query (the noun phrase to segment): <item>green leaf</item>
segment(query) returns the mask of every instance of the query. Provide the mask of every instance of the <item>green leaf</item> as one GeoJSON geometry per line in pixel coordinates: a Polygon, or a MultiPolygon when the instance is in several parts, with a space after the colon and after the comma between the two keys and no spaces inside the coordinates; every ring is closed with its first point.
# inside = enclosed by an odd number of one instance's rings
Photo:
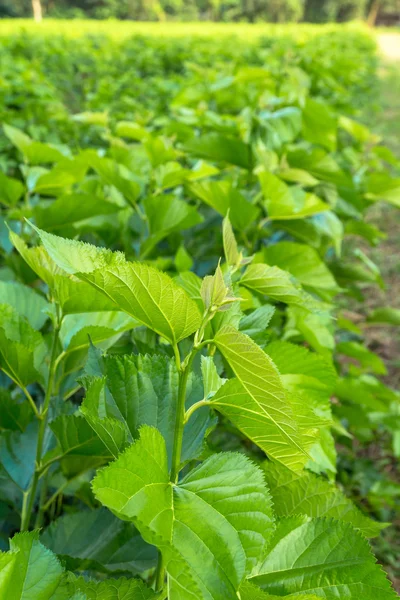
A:
{"type": "Polygon", "coordinates": [[[240,283],[251,290],[267,296],[273,300],[291,305],[299,306],[309,311],[315,311],[318,305],[318,301],[313,298],[302,289],[293,279],[289,273],[275,266],[270,266],[263,264],[255,264],[249,266],[242,277],[240,283]]]}
{"type": "Polygon", "coordinates": [[[169,597],[173,598],[222,598],[236,600],[238,589],[246,571],[254,568],[263,552],[273,527],[270,499],[259,469],[241,455],[226,453],[213,456],[192,471],[177,486],[169,481],[165,443],[160,433],[155,429],[144,426],[141,430],[140,439],[112,464],[98,473],[93,482],[93,489],[97,498],[121,518],[134,522],[147,542],[157,546],[162,553],[168,575],[169,597]]]}
{"type": "Polygon", "coordinates": [[[6,282],[0,281],[0,303],[8,304],[14,308],[18,314],[26,318],[30,325],[35,329],[41,329],[48,317],[46,313],[49,307],[49,304],[44,297],[37,293],[31,288],[17,282],[6,282]]]}
{"type": "Polygon", "coordinates": [[[59,161],[65,158],[65,155],[58,149],[50,144],[35,141],[18,129],[7,124],[3,124],[3,128],[6,135],[13,145],[14,145],[21,151],[25,158],[30,164],[35,165],[46,163],[51,163],[59,161]]]}
{"type": "Polygon", "coordinates": [[[23,184],[18,180],[7,176],[0,171],[0,203],[5,205],[9,207],[15,206],[23,194],[25,189],[23,184]]]}
{"type": "Polygon", "coordinates": [[[110,450],[97,435],[83,416],[75,415],[60,415],[50,423],[50,427],[57,439],[60,458],[63,462],[64,470],[70,475],[82,472],[87,469],[96,468],[112,460],[114,456],[110,450]]]}
{"type": "Polygon", "coordinates": [[[43,204],[39,204],[34,207],[34,213],[35,219],[39,227],[52,231],[59,231],[75,225],[84,220],[99,215],[106,215],[118,212],[121,208],[118,204],[109,202],[91,194],[66,194],[59,197],[54,202],[43,204]]]}
{"type": "Polygon", "coordinates": [[[62,575],[62,568],[56,557],[39,542],[39,531],[16,534],[10,541],[10,552],[6,554],[0,553],[0,600],[51,600],[59,585],[62,575]]]}
{"type": "Polygon", "coordinates": [[[388,324],[391,325],[400,326],[400,309],[389,307],[381,307],[375,309],[368,315],[367,320],[370,323],[388,324]]]}
{"type": "Polygon", "coordinates": [[[28,425],[23,433],[19,430],[3,432],[0,436],[0,461],[3,468],[9,477],[21,490],[25,491],[29,489],[35,469],[35,461],[38,431],[38,426],[36,420],[28,425]]]}
{"type": "Polygon", "coordinates": [[[192,138],[184,143],[183,150],[197,157],[216,161],[217,162],[226,162],[249,170],[251,166],[251,154],[250,147],[238,138],[231,137],[227,137],[217,133],[210,133],[198,138],[192,138]]]}
{"type": "Polygon", "coordinates": [[[239,327],[240,331],[248,336],[252,339],[259,345],[263,347],[269,338],[269,333],[267,330],[268,325],[275,312],[275,307],[269,304],[265,304],[248,314],[244,315],[240,320],[239,327]]]}
{"type": "Polygon", "coordinates": [[[69,273],[75,274],[92,285],[114,302],[118,307],[174,344],[187,337],[197,330],[201,322],[200,313],[195,302],[188,297],[184,290],[165,274],[144,264],[126,262],[122,254],[96,247],[86,243],[68,240],[37,230],[47,251],[56,264],[69,273]]]}
{"type": "Polygon", "coordinates": [[[276,266],[290,273],[303,285],[325,298],[329,299],[333,297],[339,290],[334,277],[314,249],[307,245],[293,242],[279,242],[279,243],[266,247],[263,252],[264,262],[272,266],[276,266]]]}
{"type": "Polygon", "coordinates": [[[127,579],[123,578],[115,579],[109,579],[102,581],[87,580],[80,578],[75,581],[74,588],[83,594],[82,600],[157,600],[161,597],[154,592],[149,588],[139,579],[127,579]]]}
{"type": "Polygon", "coordinates": [[[108,158],[98,156],[97,154],[93,153],[90,158],[90,165],[99,175],[105,184],[114,186],[131,205],[135,205],[141,190],[139,183],[136,181],[134,176],[127,168],[113,160],[108,158]]]}
{"type": "Polygon", "coordinates": [[[343,354],[356,360],[360,363],[362,369],[377,374],[383,375],[387,374],[387,370],[383,361],[378,355],[368,349],[360,343],[353,341],[349,341],[345,342],[341,342],[336,346],[336,350],[339,354],[343,354]]]}
{"type": "Polygon", "coordinates": [[[89,337],[93,344],[98,345],[103,342],[108,340],[105,346],[109,346],[121,336],[123,332],[130,330],[138,325],[136,321],[124,313],[116,311],[112,312],[99,312],[83,313],[65,316],[60,330],[60,340],[65,352],[69,352],[86,348],[89,346],[89,337]]]}
{"type": "Polygon", "coordinates": [[[264,198],[263,202],[268,214],[268,218],[272,220],[299,219],[329,210],[331,207],[315,195],[304,191],[301,188],[296,186],[290,187],[275,175],[266,171],[262,171],[258,176],[259,178],[264,198]]]}
{"type": "Polygon", "coordinates": [[[305,105],[302,112],[303,122],[303,135],[306,140],[324,147],[331,151],[336,151],[337,121],[330,106],[322,101],[311,98],[307,98],[305,105]]]}
{"type": "Polygon", "coordinates": [[[228,213],[233,226],[241,231],[246,229],[256,221],[260,212],[258,208],[246,200],[239,190],[234,187],[232,180],[210,180],[201,182],[191,183],[188,187],[189,191],[208,205],[225,218],[228,213]]]}
{"type": "Polygon", "coordinates": [[[133,524],[118,519],[106,509],[101,508],[91,511],[83,511],[63,516],[54,521],[44,532],[41,536],[41,542],[66,562],[66,567],[74,570],[125,571],[135,574],[145,571],[155,566],[157,555],[154,547],[150,546],[143,541],[133,524]]]}
{"type": "MultiPolygon", "coordinates": [[[[83,406],[85,416],[115,419],[124,425],[132,440],[136,438],[138,429],[143,425],[154,426],[161,432],[165,440],[169,461],[171,460],[178,398],[179,374],[174,360],[162,355],[145,356],[124,355],[126,356],[106,356],[102,358],[102,369],[103,379],[96,382],[90,379],[85,382],[89,387],[83,406]]],[[[205,434],[212,427],[213,421],[206,406],[195,412],[193,416],[185,426],[184,431],[182,454],[182,463],[196,458],[201,451],[205,434]]],[[[197,377],[191,376],[188,382],[186,404],[186,409],[204,397],[203,389],[197,377]]]]}
{"type": "Polygon", "coordinates": [[[6,304],[0,304],[0,368],[21,387],[25,387],[30,383],[39,381],[41,383],[45,381],[46,366],[43,362],[47,353],[47,349],[43,339],[40,333],[31,327],[27,320],[19,315],[12,307],[6,304]]]}
{"type": "Polygon", "coordinates": [[[349,523],[355,528],[359,529],[362,534],[367,537],[375,537],[389,524],[376,522],[366,516],[332,483],[323,478],[305,470],[300,473],[294,473],[288,469],[276,463],[264,462],[262,466],[265,474],[266,481],[271,492],[277,517],[292,516],[302,514],[312,517],[331,517],[349,523]]]}
{"type": "Polygon", "coordinates": [[[302,122],[301,115],[301,111],[296,107],[286,107],[284,108],[273,112],[263,111],[260,116],[260,120],[267,132],[267,138],[269,145],[275,148],[280,148],[284,144],[294,141],[301,131],[302,122]]]}
{"type": "Polygon", "coordinates": [[[307,459],[307,455],[302,445],[302,438],[290,403],[287,398],[279,373],[271,359],[250,338],[231,327],[225,327],[217,333],[214,342],[227,361],[237,377],[224,384],[212,399],[211,404],[227,417],[242,432],[270,456],[294,470],[301,469],[307,459]]]}
{"type": "Polygon", "coordinates": [[[397,207],[400,207],[400,178],[394,178],[387,172],[378,172],[370,174],[367,178],[366,185],[368,196],[372,199],[385,201],[397,207]]]}
{"type": "MultiPolygon", "coordinates": [[[[279,600],[280,596],[271,595],[263,591],[258,587],[252,584],[248,580],[240,587],[240,596],[241,600],[279,600]]],[[[285,596],[286,599],[313,600],[318,600],[318,596],[314,595],[306,594],[298,594],[294,595],[285,596]]]]}
{"type": "Polygon", "coordinates": [[[12,397],[10,392],[4,388],[0,388],[0,430],[2,429],[23,432],[26,428],[32,416],[32,410],[27,401],[21,402],[17,399],[12,397]]]}
{"type": "Polygon", "coordinates": [[[219,376],[214,362],[213,357],[209,356],[210,357],[201,356],[201,367],[203,383],[204,391],[204,398],[208,398],[215,394],[226,381],[226,380],[219,376]]]}
{"type": "Polygon", "coordinates": [[[143,203],[148,221],[150,237],[142,246],[142,252],[150,249],[160,241],[172,233],[190,228],[202,222],[203,218],[199,214],[194,206],[191,206],[186,202],[179,199],[176,196],[163,194],[151,196],[146,198],[143,203]]]}
{"type": "Polygon", "coordinates": [[[269,552],[257,575],[250,580],[269,593],[280,596],[294,593],[296,598],[302,592],[316,595],[327,600],[339,599],[344,600],[376,600],[394,600],[396,595],[380,566],[376,565],[368,543],[363,537],[348,524],[328,519],[311,519],[307,517],[298,516],[280,520],[269,548],[269,552]]]}
{"type": "Polygon", "coordinates": [[[332,364],[322,356],[315,353],[311,352],[305,347],[281,341],[277,341],[270,344],[266,347],[266,352],[271,358],[279,370],[283,382],[286,388],[294,393],[298,393],[304,391],[309,399],[313,399],[319,402],[323,409],[325,400],[329,406],[329,398],[333,393],[337,378],[335,370],[332,364]]]}

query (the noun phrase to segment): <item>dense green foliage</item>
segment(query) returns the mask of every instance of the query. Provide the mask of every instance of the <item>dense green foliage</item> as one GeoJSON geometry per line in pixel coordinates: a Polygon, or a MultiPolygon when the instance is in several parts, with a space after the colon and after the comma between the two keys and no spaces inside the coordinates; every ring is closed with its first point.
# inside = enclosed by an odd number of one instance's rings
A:
{"type": "MultiPolygon", "coordinates": [[[[163,20],[167,19],[186,20],[206,19],[216,21],[265,21],[282,23],[289,21],[295,22],[304,21],[320,23],[334,21],[345,21],[353,19],[359,19],[383,16],[400,10],[399,0],[227,0],[223,2],[219,0],[41,0],[42,12],[49,17],[106,19],[110,18],[142,20],[163,20]]],[[[32,13],[32,0],[0,0],[0,16],[19,17],[29,17],[32,13]]]]}
{"type": "MultiPolygon", "coordinates": [[[[298,36],[240,37],[133,37],[118,41],[100,36],[81,38],[19,34],[1,37],[2,119],[0,190],[0,503],[1,515],[0,598],[16,600],[153,600],[265,600],[272,598],[392,600],[397,597],[380,566],[376,564],[367,540],[388,527],[397,505],[377,501],[369,513],[349,499],[340,485],[335,441],[345,449],[377,437],[399,457],[399,393],[379,380],[386,370],[383,360],[364,345],[364,328],[375,321],[398,327],[399,312],[385,305],[355,324],[341,306],[384,285],[378,268],[356,244],[349,253],[346,236],[375,246],[384,234],[365,219],[369,208],[381,200],[400,207],[399,162],[358,119],[365,104],[374,102],[376,64],[374,43],[361,31],[297,31],[298,36]]],[[[382,490],[397,485],[381,473],[382,490]]]]}

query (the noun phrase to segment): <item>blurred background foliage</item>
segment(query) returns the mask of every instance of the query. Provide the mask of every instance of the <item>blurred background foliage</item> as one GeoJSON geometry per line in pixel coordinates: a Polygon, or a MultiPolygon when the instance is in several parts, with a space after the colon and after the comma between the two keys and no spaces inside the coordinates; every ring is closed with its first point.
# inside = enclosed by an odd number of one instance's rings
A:
{"type": "Polygon", "coordinates": [[[371,25],[378,23],[388,25],[400,24],[400,0],[0,0],[0,17],[30,17],[33,12],[33,5],[41,5],[43,15],[54,18],[82,18],[105,19],[112,18],[128,20],[185,20],[242,21],[249,22],[266,21],[279,23],[288,21],[297,22],[304,21],[318,23],[337,21],[341,22],[356,19],[367,19],[371,25]]]}

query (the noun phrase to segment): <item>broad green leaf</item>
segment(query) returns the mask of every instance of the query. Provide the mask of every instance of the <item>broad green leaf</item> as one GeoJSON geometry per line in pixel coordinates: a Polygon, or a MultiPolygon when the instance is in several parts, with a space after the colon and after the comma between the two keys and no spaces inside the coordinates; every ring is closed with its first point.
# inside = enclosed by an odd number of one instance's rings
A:
{"type": "Polygon", "coordinates": [[[83,313],[65,316],[60,330],[60,340],[65,352],[70,352],[89,347],[89,337],[93,344],[98,345],[107,340],[110,340],[106,345],[111,345],[123,332],[131,329],[137,326],[137,322],[133,319],[124,313],[116,311],[110,311],[106,312],[99,312],[83,313]]]}
{"type": "Polygon", "coordinates": [[[27,161],[31,164],[36,165],[44,163],[51,163],[56,162],[65,158],[65,155],[58,149],[50,144],[35,141],[18,129],[10,125],[3,124],[3,128],[6,135],[13,145],[15,145],[22,153],[27,161]]]}
{"type": "Polygon", "coordinates": [[[0,203],[10,207],[15,206],[23,194],[25,189],[23,184],[18,180],[7,176],[0,171],[0,203]]]}
{"type": "Polygon", "coordinates": [[[237,591],[247,570],[253,570],[264,550],[273,528],[272,512],[268,492],[263,482],[261,471],[243,456],[229,453],[215,455],[193,470],[178,484],[172,484],[169,480],[165,443],[160,433],[155,429],[144,426],[141,430],[140,439],[112,464],[98,473],[93,482],[93,489],[96,497],[119,517],[133,522],[147,542],[157,546],[162,553],[168,576],[169,600],[203,598],[207,600],[237,599],[237,591]]]}
{"type": "MultiPolygon", "coordinates": [[[[129,578],[107,579],[103,581],[87,580],[81,577],[74,582],[74,589],[79,593],[84,594],[76,600],[159,600],[160,596],[147,586],[139,579],[129,578]]],[[[75,598],[70,599],[75,600],[75,598]]]]}
{"type": "Polygon", "coordinates": [[[23,433],[19,430],[2,432],[0,436],[0,461],[3,468],[9,477],[21,490],[26,491],[30,486],[35,467],[35,461],[38,431],[38,425],[36,420],[28,425],[23,433]]]}
{"type": "Polygon", "coordinates": [[[321,355],[311,352],[304,347],[280,341],[276,341],[266,347],[265,351],[272,359],[279,370],[285,388],[291,395],[292,402],[298,414],[298,419],[305,436],[304,442],[312,459],[307,464],[307,468],[316,472],[325,472],[336,473],[336,455],[334,441],[330,430],[332,423],[332,419],[330,399],[333,393],[336,382],[336,375],[333,365],[321,355]],[[318,436],[315,435],[315,428],[318,428],[318,436]]]}
{"type": "Polygon", "coordinates": [[[341,342],[337,345],[336,350],[339,354],[343,354],[356,360],[360,363],[362,369],[373,373],[383,375],[387,374],[387,369],[382,359],[378,355],[371,351],[363,345],[354,341],[349,341],[345,342],[341,342]]]}
{"type": "Polygon", "coordinates": [[[303,126],[303,134],[305,139],[313,143],[324,147],[331,151],[336,151],[337,124],[337,120],[330,107],[327,103],[311,98],[307,98],[305,105],[302,112],[303,126]]]}
{"type": "Polygon", "coordinates": [[[347,221],[346,220],[345,229],[346,234],[359,236],[368,241],[371,245],[375,246],[379,244],[380,241],[386,238],[386,234],[373,224],[364,222],[360,220],[351,219],[347,221]]]}
{"type": "Polygon", "coordinates": [[[310,517],[331,517],[349,523],[355,528],[359,529],[362,534],[367,537],[373,537],[379,535],[380,531],[388,525],[384,523],[379,523],[362,514],[352,501],[346,497],[334,483],[330,483],[325,479],[306,470],[300,473],[295,473],[277,463],[265,462],[262,465],[266,480],[272,495],[275,511],[278,517],[284,517],[304,514],[310,517]]]}
{"type": "Polygon", "coordinates": [[[327,312],[317,312],[313,313],[299,306],[291,305],[288,309],[288,321],[286,326],[287,330],[286,339],[290,339],[290,334],[294,328],[296,337],[300,333],[304,339],[313,349],[329,358],[335,346],[335,342],[333,332],[333,323],[331,315],[327,312]]]}
{"type": "Polygon", "coordinates": [[[237,376],[223,385],[212,399],[211,405],[232,421],[234,425],[270,456],[294,470],[301,469],[307,459],[307,455],[302,445],[302,438],[291,404],[288,400],[278,371],[270,358],[247,336],[231,327],[225,327],[217,333],[214,342],[237,376]]]}
{"type": "Polygon", "coordinates": [[[101,508],[92,511],[88,510],[66,515],[57,519],[47,528],[41,536],[41,542],[66,562],[66,567],[74,570],[125,571],[134,574],[147,570],[155,566],[157,554],[154,547],[150,546],[143,541],[133,524],[118,519],[106,509],[101,508]]]}
{"type": "Polygon", "coordinates": [[[286,388],[294,393],[305,392],[308,398],[319,402],[323,411],[325,401],[328,403],[329,398],[333,393],[337,378],[335,370],[332,364],[322,356],[311,352],[305,347],[281,341],[277,341],[270,344],[266,347],[266,352],[271,358],[279,370],[283,382],[286,388]]]}
{"type": "Polygon", "coordinates": [[[193,259],[187,251],[184,245],[180,245],[176,253],[175,258],[175,266],[178,272],[182,272],[189,271],[193,266],[193,259]]]}
{"type": "Polygon", "coordinates": [[[19,315],[24,316],[34,329],[41,329],[48,317],[46,310],[50,307],[46,299],[31,288],[17,282],[6,282],[0,281],[0,303],[11,305],[19,315]]]}
{"type": "Polygon", "coordinates": [[[198,224],[203,220],[194,206],[190,206],[187,202],[179,199],[175,196],[162,194],[148,197],[144,200],[144,206],[148,222],[150,237],[143,245],[142,252],[150,249],[165,237],[176,231],[184,230],[192,227],[198,224]]]}
{"type": "Polygon", "coordinates": [[[307,171],[316,178],[333,184],[337,186],[342,194],[347,197],[354,192],[354,184],[350,175],[342,170],[334,158],[322,148],[315,147],[308,149],[297,149],[288,153],[287,158],[290,167],[303,169],[307,171]]]}
{"type": "Polygon", "coordinates": [[[212,356],[207,356],[209,357],[201,356],[201,369],[203,382],[204,392],[204,398],[210,397],[227,381],[219,376],[212,356]]]}
{"type": "Polygon", "coordinates": [[[269,333],[267,330],[269,323],[275,312],[275,307],[269,304],[265,304],[250,313],[245,315],[240,319],[239,328],[240,331],[248,336],[255,341],[258,345],[263,346],[265,345],[269,338],[269,333]]]}
{"type": "Polygon", "coordinates": [[[278,302],[283,302],[290,305],[300,306],[309,311],[315,311],[318,305],[318,301],[313,298],[302,289],[293,279],[289,273],[275,266],[270,266],[263,264],[255,264],[249,266],[242,277],[240,283],[249,289],[264,295],[278,302]]]}
{"type": "Polygon", "coordinates": [[[185,142],[183,149],[190,154],[202,158],[216,161],[217,162],[226,162],[250,170],[252,161],[250,147],[238,138],[231,137],[227,137],[217,133],[210,133],[198,138],[193,138],[185,142]]]}
{"type": "Polygon", "coordinates": [[[20,402],[20,399],[14,398],[12,397],[10,392],[4,388],[0,388],[0,430],[7,430],[24,432],[32,416],[32,410],[27,401],[20,402]]]}
{"type": "Polygon", "coordinates": [[[301,593],[308,593],[327,600],[361,600],[394,600],[396,595],[380,566],[376,564],[367,541],[347,523],[329,519],[311,519],[307,517],[297,516],[280,520],[269,548],[269,552],[258,573],[250,580],[269,593],[284,596],[294,592],[296,598],[301,593]]]}
{"type": "Polygon", "coordinates": [[[144,264],[126,262],[122,253],[116,253],[81,242],[66,239],[38,230],[46,250],[57,265],[69,273],[78,275],[112,300],[118,307],[171,342],[176,343],[192,334],[200,326],[201,318],[200,313],[195,302],[188,297],[184,290],[165,274],[144,264]]]}
{"type": "Polygon", "coordinates": [[[294,141],[301,131],[302,122],[301,117],[301,111],[296,107],[286,107],[284,108],[273,112],[263,111],[260,115],[260,120],[267,133],[266,134],[267,140],[269,147],[278,149],[284,144],[294,141]]]}
{"type": "MultiPolygon", "coordinates": [[[[247,581],[240,587],[240,600],[278,600],[283,596],[270,595],[248,581],[247,581]]],[[[286,599],[311,600],[318,600],[318,597],[316,595],[304,594],[297,594],[293,595],[285,596],[286,599]]]]}
{"type": "Polygon", "coordinates": [[[239,190],[234,187],[232,180],[209,180],[205,181],[192,183],[188,186],[189,191],[215,210],[224,217],[229,213],[229,217],[234,227],[240,230],[246,229],[257,220],[260,210],[246,199],[239,190]]]}
{"type": "MultiPolygon", "coordinates": [[[[103,356],[102,361],[102,380],[95,382],[89,379],[85,382],[89,387],[83,406],[84,414],[94,428],[91,418],[112,418],[123,424],[129,433],[131,440],[137,437],[137,431],[143,425],[155,426],[162,434],[166,444],[169,461],[171,460],[174,434],[179,381],[179,375],[174,360],[162,355],[144,356],[127,355],[123,356],[103,356]]],[[[196,458],[202,450],[203,441],[206,433],[214,424],[207,407],[203,407],[195,412],[193,416],[185,426],[184,431],[182,454],[182,463],[196,458]]],[[[194,375],[189,378],[187,391],[186,408],[203,398],[204,394],[200,381],[194,375]]]]}
{"type": "Polygon", "coordinates": [[[0,368],[20,386],[24,387],[30,383],[38,381],[43,384],[46,373],[46,367],[44,360],[48,350],[40,333],[31,327],[27,320],[19,315],[9,304],[0,304],[0,368]]]}
{"type": "Polygon", "coordinates": [[[134,175],[126,168],[109,158],[101,157],[94,153],[92,153],[90,161],[90,165],[99,175],[105,184],[114,186],[131,205],[135,205],[140,193],[140,185],[135,179],[134,175]]]}
{"type": "Polygon", "coordinates": [[[400,178],[394,178],[387,172],[378,172],[370,174],[367,178],[366,185],[368,196],[375,200],[383,200],[397,207],[400,207],[400,178]]]}
{"type": "Polygon", "coordinates": [[[263,202],[268,214],[268,218],[272,220],[299,219],[329,210],[329,205],[324,202],[314,194],[308,193],[296,186],[290,187],[275,175],[266,171],[263,171],[258,174],[263,194],[263,202]]]}
{"type": "Polygon", "coordinates": [[[386,324],[400,326],[400,309],[389,307],[383,307],[374,309],[368,316],[367,321],[371,323],[386,324]]]}
{"type": "Polygon", "coordinates": [[[10,553],[0,555],[0,600],[51,600],[59,585],[62,575],[62,568],[57,558],[39,542],[39,531],[17,533],[10,541],[10,553]],[[8,570],[8,575],[4,573],[4,569],[8,570]],[[9,565],[4,565],[6,560],[9,565]]]}
{"type": "Polygon", "coordinates": [[[49,203],[36,205],[34,209],[35,219],[39,227],[43,228],[49,231],[59,231],[75,225],[81,221],[99,215],[106,215],[115,213],[122,208],[117,204],[109,202],[93,195],[80,193],[81,194],[66,194],[58,197],[56,201],[49,203]]]}
{"type": "Polygon", "coordinates": [[[58,443],[58,447],[57,451],[62,461],[64,470],[70,475],[82,472],[87,469],[96,468],[112,460],[114,456],[111,451],[103,442],[84,418],[78,415],[60,415],[50,423],[50,427],[57,439],[58,443]]]}
{"type": "Polygon", "coordinates": [[[276,266],[290,273],[304,286],[328,299],[335,295],[339,290],[335,280],[331,273],[314,249],[307,245],[293,242],[278,242],[280,243],[266,247],[263,252],[264,262],[272,266],[276,266]]]}

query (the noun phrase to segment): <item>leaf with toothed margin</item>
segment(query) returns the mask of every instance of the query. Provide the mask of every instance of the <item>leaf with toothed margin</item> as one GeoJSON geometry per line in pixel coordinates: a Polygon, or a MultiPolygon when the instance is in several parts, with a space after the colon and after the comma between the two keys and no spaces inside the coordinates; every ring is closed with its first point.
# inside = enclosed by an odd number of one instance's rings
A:
{"type": "MultiPolygon", "coordinates": [[[[124,427],[130,441],[137,437],[138,428],[144,425],[156,427],[162,434],[166,443],[169,465],[171,461],[178,399],[179,373],[174,360],[164,355],[124,355],[120,356],[104,355],[102,359],[102,377],[84,377],[83,382],[88,391],[81,410],[90,424],[104,440],[108,423],[102,423],[103,419],[111,419],[115,427],[118,423],[124,427]],[[103,432],[99,429],[103,424],[103,432]]],[[[182,453],[182,464],[197,458],[202,453],[205,435],[215,424],[215,417],[211,416],[209,407],[202,407],[194,413],[192,417],[185,425],[184,429],[182,453]]],[[[203,387],[199,378],[192,373],[188,380],[186,400],[186,409],[204,397],[203,387]]]]}
{"type": "Polygon", "coordinates": [[[305,516],[295,516],[279,520],[265,559],[258,572],[251,577],[250,581],[269,593],[281,596],[292,594],[296,597],[301,593],[313,594],[326,600],[377,600],[395,600],[397,596],[380,566],[377,565],[368,543],[350,524],[330,519],[311,519],[305,516]]]}
{"type": "Polygon", "coordinates": [[[163,272],[144,264],[127,262],[122,254],[81,242],[65,239],[43,231],[35,227],[48,253],[59,267],[87,282],[114,302],[119,309],[127,313],[172,343],[176,343],[190,335],[199,328],[201,321],[200,312],[196,304],[176,282],[163,272]]]}
{"type": "Polygon", "coordinates": [[[237,600],[237,592],[246,574],[256,569],[273,531],[273,518],[270,497],[260,470],[242,454],[224,453],[212,456],[176,484],[169,482],[165,441],[156,429],[145,426],[140,429],[140,439],[129,448],[112,464],[98,472],[93,482],[93,490],[97,499],[111,510],[120,518],[133,522],[147,542],[156,546],[161,551],[168,576],[169,600],[237,600]]]}
{"type": "Polygon", "coordinates": [[[262,349],[246,335],[229,326],[220,329],[213,341],[232,369],[236,377],[226,382],[212,399],[210,404],[229,419],[236,427],[270,456],[294,470],[302,469],[308,457],[304,448],[300,429],[290,401],[288,399],[278,371],[272,361],[262,349]]]}
{"type": "Polygon", "coordinates": [[[50,600],[57,589],[62,578],[63,570],[56,556],[39,542],[39,531],[17,533],[10,541],[10,553],[0,553],[0,600],[50,600]]]}
{"type": "Polygon", "coordinates": [[[354,528],[359,529],[362,534],[367,537],[377,536],[389,524],[376,522],[362,513],[349,498],[348,499],[335,484],[306,470],[296,474],[279,464],[266,461],[262,465],[263,470],[273,498],[276,515],[282,517],[303,514],[313,517],[330,517],[350,523],[354,528]]]}

